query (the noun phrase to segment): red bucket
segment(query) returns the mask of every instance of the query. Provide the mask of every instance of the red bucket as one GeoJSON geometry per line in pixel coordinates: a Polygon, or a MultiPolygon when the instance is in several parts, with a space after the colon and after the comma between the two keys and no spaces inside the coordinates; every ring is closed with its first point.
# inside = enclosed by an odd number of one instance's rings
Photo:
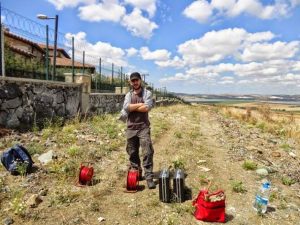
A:
{"type": "Polygon", "coordinates": [[[83,185],[85,185],[89,183],[89,181],[90,183],[93,177],[94,171],[94,170],[92,166],[90,166],[90,162],[88,166],[86,166],[82,164],[81,164],[80,168],[79,177],[79,183],[83,185]]]}

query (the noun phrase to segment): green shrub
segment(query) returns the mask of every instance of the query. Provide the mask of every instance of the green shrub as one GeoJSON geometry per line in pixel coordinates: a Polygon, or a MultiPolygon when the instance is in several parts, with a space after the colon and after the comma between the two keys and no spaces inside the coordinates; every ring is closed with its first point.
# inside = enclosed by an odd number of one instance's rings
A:
{"type": "Polygon", "coordinates": [[[293,179],[289,177],[284,176],[284,177],[281,178],[282,183],[285,185],[289,186],[297,182],[293,179]]]}
{"type": "Polygon", "coordinates": [[[257,164],[255,162],[248,160],[244,161],[244,162],[242,166],[245,170],[253,170],[257,169],[257,164]]]}
{"type": "Polygon", "coordinates": [[[244,187],[242,181],[233,181],[232,184],[232,190],[237,193],[243,193],[247,192],[246,188],[244,187]]]}

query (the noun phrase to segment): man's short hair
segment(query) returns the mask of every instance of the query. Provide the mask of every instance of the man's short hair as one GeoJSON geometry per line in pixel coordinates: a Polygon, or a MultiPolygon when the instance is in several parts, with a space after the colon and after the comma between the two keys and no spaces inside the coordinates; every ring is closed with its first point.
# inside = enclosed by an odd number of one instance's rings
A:
{"type": "Polygon", "coordinates": [[[133,72],[132,74],[131,72],[130,79],[130,80],[137,79],[141,80],[141,75],[137,72],[133,72]]]}

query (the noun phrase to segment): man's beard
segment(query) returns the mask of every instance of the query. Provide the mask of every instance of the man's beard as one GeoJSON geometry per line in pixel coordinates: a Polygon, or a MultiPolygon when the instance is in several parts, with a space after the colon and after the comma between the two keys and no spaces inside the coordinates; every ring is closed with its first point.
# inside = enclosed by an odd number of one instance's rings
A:
{"type": "Polygon", "coordinates": [[[141,85],[135,86],[133,84],[133,89],[135,90],[139,90],[141,87],[141,85]]]}

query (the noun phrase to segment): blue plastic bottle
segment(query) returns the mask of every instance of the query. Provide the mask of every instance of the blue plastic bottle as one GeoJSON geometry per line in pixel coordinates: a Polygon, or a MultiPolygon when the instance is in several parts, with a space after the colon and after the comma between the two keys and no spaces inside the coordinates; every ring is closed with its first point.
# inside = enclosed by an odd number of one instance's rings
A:
{"type": "Polygon", "coordinates": [[[271,185],[269,181],[265,181],[259,189],[257,193],[256,194],[254,204],[253,206],[256,211],[260,214],[262,214],[266,213],[268,205],[269,200],[270,192],[271,185]]]}

